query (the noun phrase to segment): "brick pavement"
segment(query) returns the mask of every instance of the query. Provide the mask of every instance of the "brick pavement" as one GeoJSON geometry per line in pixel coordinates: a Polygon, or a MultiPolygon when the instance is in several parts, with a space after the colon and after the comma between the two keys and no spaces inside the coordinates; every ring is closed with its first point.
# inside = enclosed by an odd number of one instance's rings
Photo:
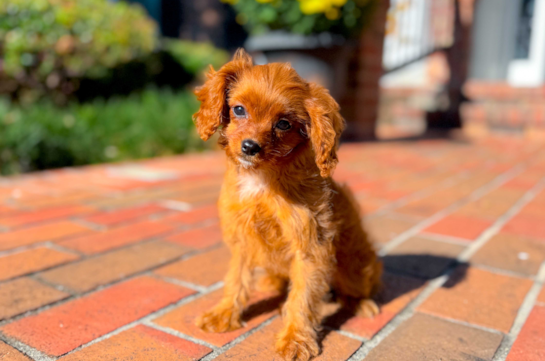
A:
{"type": "MultiPolygon", "coordinates": [[[[0,179],[0,360],[224,360],[279,360],[273,349],[273,338],[281,323],[278,309],[282,295],[254,294],[247,312],[244,329],[224,334],[205,334],[194,326],[194,317],[218,301],[230,252],[222,245],[215,204],[225,166],[222,153],[207,153],[119,164],[67,169],[0,179]]],[[[323,304],[322,353],[316,360],[422,360],[426,359],[545,360],[545,189],[545,146],[511,139],[486,139],[472,142],[437,140],[342,145],[336,178],[352,187],[365,213],[364,224],[375,241],[385,264],[384,288],[377,297],[383,312],[372,320],[349,315],[335,304],[323,304]]]]}

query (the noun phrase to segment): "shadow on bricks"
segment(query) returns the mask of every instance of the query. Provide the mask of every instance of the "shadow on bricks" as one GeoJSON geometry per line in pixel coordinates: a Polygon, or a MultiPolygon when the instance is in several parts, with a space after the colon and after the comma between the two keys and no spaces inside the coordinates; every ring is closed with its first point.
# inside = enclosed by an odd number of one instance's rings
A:
{"type": "Polygon", "coordinates": [[[285,293],[269,298],[264,299],[248,306],[244,310],[242,316],[242,321],[247,322],[261,315],[269,313],[274,311],[280,309],[286,298],[288,294],[285,293]]]}
{"type": "MultiPolygon", "coordinates": [[[[383,286],[381,290],[374,298],[382,311],[389,312],[384,309],[387,305],[395,303],[406,296],[412,294],[415,296],[426,282],[444,274],[456,267],[456,270],[442,287],[449,288],[453,287],[460,282],[464,280],[467,272],[468,264],[466,263],[461,264],[454,258],[425,254],[396,254],[382,257],[385,271],[383,275],[383,286]]],[[[342,329],[357,316],[356,310],[344,307],[337,308],[335,312],[328,314],[323,320],[321,325],[325,326],[320,332],[319,339],[320,343],[331,331],[342,329]]],[[[405,302],[402,307],[405,307],[405,302]]],[[[334,300],[334,294],[332,300],[334,300]]]]}
{"type": "MultiPolygon", "coordinates": [[[[382,258],[385,270],[393,273],[425,280],[431,280],[443,274],[451,267],[460,266],[459,262],[455,258],[437,255],[425,254],[397,254],[393,255],[387,255],[382,258]]],[[[461,281],[463,279],[459,279],[457,282],[461,281]]],[[[464,271],[461,275],[465,275],[464,271]]]]}

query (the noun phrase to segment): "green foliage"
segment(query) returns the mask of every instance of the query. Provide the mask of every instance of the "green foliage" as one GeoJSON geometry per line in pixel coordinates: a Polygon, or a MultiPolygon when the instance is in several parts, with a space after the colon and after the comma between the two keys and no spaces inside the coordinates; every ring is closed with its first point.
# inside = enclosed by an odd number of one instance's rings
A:
{"type": "Polygon", "coordinates": [[[326,31],[343,35],[347,37],[357,34],[363,25],[368,22],[375,6],[380,0],[223,0],[232,4],[238,14],[237,19],[251,34],[259,34],[271,30],[285,30],[295,33],[307,35],[326,31]]]}
{"type": "Polygon", "coordinates": [[[184,69],[192,74],[197,74],[203,71],[206,66],[211,65],[216,68],[218,68],[229,60],[229,54],[225,51],[217,49],[211,43],[195,43],[190,41],[167,39],[163,39],[163,49],[179,63],[184,69]]]}
{"type": "Polygon", "coordinates": [[[0,104],[0,173],[8,174],[51,168],[174,154],[202,147],[202,144],[195,133],[191,117],[198,107],[198,103],[190,92],[173,92],[169,90],[147,90],[124,98],[115,97],[105,100],[98,99],[84,104],[73,102],[62,108],[55,106],[51,101],[43,100],[29,106],[23,106],[12,103],[4,99],[0,104]]]}
{"type": "Polygon", "coordinates": [[[156,24],[146,16],[144,10],[136,5],[130,5],[124,2],[113,2],[105,0],[0,0],[0,54],[2,65],[0,74],[1,92],[18,93],[20,97],[34,99],[39,94],[46,91],[58,92],[58,96],[71,93],[78,87],[77,79],[83,77],[99,78],[106,75],[108,69],[150,53],[156,46],[156,24]]]}

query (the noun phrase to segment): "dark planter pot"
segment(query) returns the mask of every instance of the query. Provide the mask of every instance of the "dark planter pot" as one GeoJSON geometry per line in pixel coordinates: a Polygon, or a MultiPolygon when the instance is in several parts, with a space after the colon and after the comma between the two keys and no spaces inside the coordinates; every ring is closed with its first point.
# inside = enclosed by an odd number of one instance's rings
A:
{"type": "Polygon", "coordinates": [[[250,36],[245,43],[245,49],[253,56],[255,64],[264,64],[274,62],[289,62],[292,66],[305,80],[318,83],[328,88],[335,99],[340,102],[346,93],[349,73],[349,65],[355,46],[352,42],[337,34],[325,33],[307,36],[294,34],[282,31],[274,31],[262,35],[250,36]]]}

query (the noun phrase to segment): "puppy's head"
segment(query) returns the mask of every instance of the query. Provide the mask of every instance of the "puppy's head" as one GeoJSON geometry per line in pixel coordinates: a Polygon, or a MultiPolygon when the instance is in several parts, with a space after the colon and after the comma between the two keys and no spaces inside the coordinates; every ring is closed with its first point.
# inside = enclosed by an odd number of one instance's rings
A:
{"type": "Polygon", "coordinates": [[[344,127],[344,121],[339,112],[339,107],[326,89],[318,85],[304,81],[288,64],[276,63],[258,66],[254,66],[251,59],[243,50],[239,50],[231,61],[217,71],[211,68],[206,83],[194,91],[202,105],[193,118],[202,140],[206,140],[221,127],[220,143],[224,148],[228,156],[238,165],[248,169],[273,168],[290,161],[309,145],[315,153],[315,161],[322,177],[329,177],[337,162],[336,151],[340,135],[344,127]]]}

